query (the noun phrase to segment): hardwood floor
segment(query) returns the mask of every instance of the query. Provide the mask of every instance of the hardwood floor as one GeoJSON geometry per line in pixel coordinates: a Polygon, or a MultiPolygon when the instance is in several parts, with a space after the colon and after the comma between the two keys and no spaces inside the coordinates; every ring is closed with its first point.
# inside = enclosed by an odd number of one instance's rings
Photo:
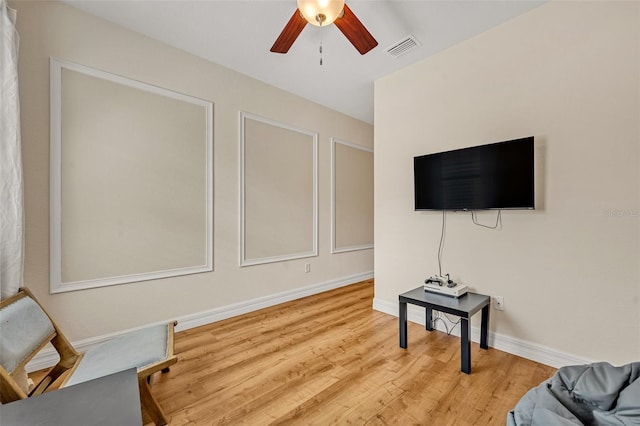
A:
{"type": "MultiPolygon", "coordinates": [[[[472,343],[472,375],[460,373],[460,338],[436,331],[427,333],[422,325],[408,323],[408,350],[401,349],[398,344],[398,318],[372,310],[373,281],[370,280],[182,332],[176,334],[176,353],[179,359],[168,374],[155,374],[151,389],[173,425],[464,425],[505,425],[507,413],[528,390],[552,375],[556,369],[491,348],[482,351],[477,343],[472,343]]],[[[45,371],[30,374],[37,381],[45,371]]]]}
{"type": "Polygon", "coordinates": [[[409,345],[406,351],[398,347],[398,318],[372,310],[373,282],[367,281],[176,334],[176,351],[180,361],[166,374],[156,374],[151,388],[174,425],[242,424],[253,425],[281,424],[308,425],[351,424],[362,425],[428,425],[504,425],[507,413],[527,390],[552,375],[556,369],[493,349],[481,350],[477,343],[472,343],[472,375],[461,374],[459,338],[439,332],[428,332],[418,324],[409,323],[409,345]]]}

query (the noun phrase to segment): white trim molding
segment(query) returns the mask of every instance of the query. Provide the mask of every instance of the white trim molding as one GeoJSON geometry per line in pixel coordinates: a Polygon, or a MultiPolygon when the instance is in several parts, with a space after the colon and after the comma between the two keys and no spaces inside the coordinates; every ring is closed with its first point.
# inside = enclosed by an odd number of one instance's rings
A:
{"type": "MultiPolygon", "coordinates": [[[[174,328],[177,332],[190,329],[276,305],[353,284],[373,278],[373,271],[369,271],[339,278],[307,286],[249,300],[197,313],[186,315],[176,319],[179,324],[174,328]]],[[[27,365],[25,369],[29,372],[37,371],[55,365],[59,359],[57,353],[51,346],[41,351],[27,365]]],[[[73,347],[80,352],[84,352],[106,341],[131,331],[146,327],[144,326],[72,342],[73,347]]],[[[166,323],[175,319],[168,319],[153,324],[166,323]]]]}
{"type": "MultiPolygon", "coordinates": [[[[490,331],[488,332],[488,343],[489,347],[493,348],[556,368],[558,368],[569,365],[576,365],[592,363],[595,360],[589,360],[572,354],[568,354],[554,349],[490,331]]],[[[374,297],[373,305],[373,309],[393,316],[398,317],[399,313],[399,306],[398,302],[391,302],[374,297]]],[[[407,320],[425,326],[425,310],[423,308],[409,304],[407,312],[407,320]]],[[[480,342],[480,329],[476,327],[471,327],[471,340],[475,342],[480,342]]],[[[440,322],[436,322],[435,329],[442,332],[446,332],[445,327],[440,322]]],[[[460,332],[459,328],[455,328],[451,334],[456,336],[460,336],[460,332]]]]}
{"type": "Polygon", "coordinates": [[[209,101],[72,62],[50,57],[50,293],[56,293],[135,282],[213,271],[213,103],[209,101]],[[63,243],[66,237],[62,235],[63,224],[62,200],[64,196],[62,175],[63,169],[63,70],[76,72],[125,87],[182,102],[201,108],[204,137],[201,142],[205,153],[202,175],[204,181],[204,193],[198,200],[198,207],[202,206],[205,218],[204,227],[204,237],[197,243],[202,262],[177,267],[161,264],[139,272],[114,271],[103,276],[63,281],[63,243]]]}
{"type": "Polygon", "coordinates": [[[240,223],[239,266],[249,266],[318,256],[318,133],[309,130],[303,129],[243,111],[240,111],[239,119],[240,123],[239,184],[239,199],[240,223]],[[287,130],[309,136],[312,142],[312,231],[311,250],[303,252],[248,259],[246,255],[246,219],[245,166],[245,138],[246,134],[245,123],[247,119],[253,120],[258,122],[287,130]]]}
{"type": "Polygon", "coordinates": [[[374,248],[374,244],[362,244],[344,247],[336,247],[336,144],[339,144],[364,151],[373,153],[375,151],[372,148],[356,144],[331,137],[331,142],[331,233],[331,253],[335,254],[353,251],[372,249],[374,248]]]}

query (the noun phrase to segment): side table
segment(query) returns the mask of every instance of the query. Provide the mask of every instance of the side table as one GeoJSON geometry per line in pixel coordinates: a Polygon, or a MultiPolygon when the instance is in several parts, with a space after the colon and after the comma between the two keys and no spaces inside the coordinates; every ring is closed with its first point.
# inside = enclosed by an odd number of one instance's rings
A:
{"type": "Polygon", "coordinates": [[[399,295],[399,344],[401,348],[407,349],[407,304],[412,304],[424,307],[426,311],[426,331],[432,331],[432,309],[461,317],[461,371],[467,374],[471,373],[471,352],[469,319],[476,313],[481,310],[481,329],[480,348],[488,349],[487,340],[489,317],[490,296],[469,292],[459,298],[451,297],[428,292],[422,286],[399,295]]]}

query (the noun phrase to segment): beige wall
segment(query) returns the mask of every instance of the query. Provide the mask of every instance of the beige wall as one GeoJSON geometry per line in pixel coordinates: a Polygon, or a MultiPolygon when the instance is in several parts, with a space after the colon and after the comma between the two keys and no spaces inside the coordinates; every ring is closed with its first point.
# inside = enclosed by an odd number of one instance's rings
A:
{"type": "Polygon", "coordinates": [[[373,228],[374,224],[373,193],[374,195],[373,180],[374,175],[373,164],[374,156],[372,152],[353,145],[348,145],[334,140],[334,238],[335,250],[344,250],[355,247],[372,246],[374,242],[373,228]]]}
{"type": "Polygon", "coordinates": [[[33,290],[74,341],[117,331],[153,322],[211,310],[256,298],[341,279],[356,274],[370,272],[373,266],[373,250],[367,250],[336,255],[330,255],[330,139],[336,137],[366,146],[373,145],[373,130],[371,126],[224,68],[118,27],[57,2],[13,1],[10,5],[18,10],[18,30],[21,38],[19,70],[21,103],[23,156],[25,176],[26,242],[25,284],[33,290]],[[214,102],[214,272],[49,295],[49,57],[64,59],[214,102]],[[249,267],[239,268],[239,113],[243,110],[295,126],[319,132],[319,257],[249,267]],[[311,273],[304,273],[304,263],[311,263],[311,273]]]}
{"type": "Polygon", "coordinates": [[[51,108],[61,109],[60,137],[52,145],[60,157],[60,165],[53,167],[52,182],[60,187],[56,197],[60,202],[59,216],[55,216],[55,207],[50,212],[61,228],[58,244],[60,269],[58,292],[69,283],[129,276],[128,281],[136,280],[131,275],[198,267],[210,269],[210,261],[207,257],[207,191],[211,189],[207,184],[207,106],[171,97],[166,94],[154,93],[93,76],[62,67],[61,76],[60,101],[51,108]],[[53,177],[59,169],[59,178],[53,177]]]}
{"type": "Polygon", "coordinates": [[[315,251],[314,236],[314,170],[315,137],[311,134],[303,133],[299,130],[286,129],[275,123],[267,123],[248,117],[244,117],[244,261],[266,262],[274,258],[300,257],[315,251]]]}
{"type": "MultiPolygon", "coordinates": [[[[473,225],[469,213],[449,213],[442,269],[480,293],[504,296],[505,312],[493,311],[490,327],[497,334],[586,360],[606,360],[616,364],[640,359],[640,32],[640,2],[552,2],[417,64],[375,82],[375,237],[376,303],[397,303],[398,294],[421,284],[426,277],[438,271],[437,254],[441,225],[440,212],[413,212],[412,156],[533,135],[536,140],[536,211],[505,211],[502,215],[503,228],[497,232],[473,225]]],[[[495,219],[495,213],[480,213],[479,220],[490,225],[495,219]]]]}

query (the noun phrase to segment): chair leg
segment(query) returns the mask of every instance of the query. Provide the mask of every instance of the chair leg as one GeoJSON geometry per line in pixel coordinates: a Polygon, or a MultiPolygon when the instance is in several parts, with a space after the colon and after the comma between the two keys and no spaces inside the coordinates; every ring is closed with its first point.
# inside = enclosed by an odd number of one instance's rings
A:
{"type": "Polygon", "coordinates": [[[65,366],[64,366],[59,363],[53,367],[43,379],[30,391],[29,396],[34,396],[42,394],[46,390],[63,374],[70,368],[65,366]]]}
{"type": "Polygon", "coordinates": [[[144,409],[155,424],[157,426],[163,426],[168,423],[167,419],[164,413],[159,405],[151,393],[149,385],[146,378],[139,378],[139,390],[140,394],[141,404],[144,409]]]}

